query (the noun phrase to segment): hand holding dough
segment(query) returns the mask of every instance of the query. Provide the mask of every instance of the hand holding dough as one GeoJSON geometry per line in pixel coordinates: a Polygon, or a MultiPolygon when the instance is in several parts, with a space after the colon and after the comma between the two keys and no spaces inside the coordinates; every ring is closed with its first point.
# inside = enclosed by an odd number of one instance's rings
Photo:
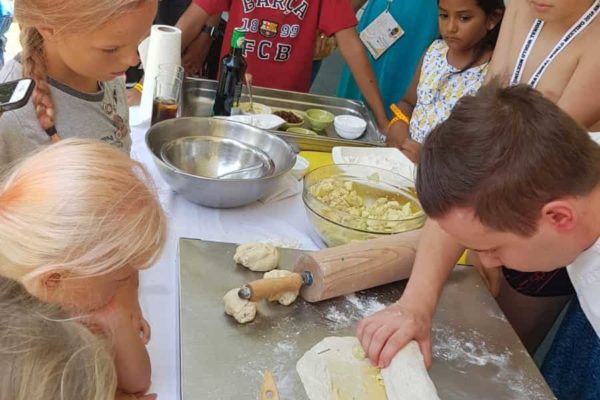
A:
{"type": "Polygon", "coordinates": [[[253,321],[256,315],[257,308],[255,303],[239,298],[238,294],[239,288],[235,288],[227,292],[223,298],[225,306],[225,313],[234,317],[238,323],[242,324],[253,321]]]}
{"type": "Polygon", "coordinates": [[[237,247],[234,257],[234,261],[244,266],[253,271],[264,272],[275,269],[278,265],[280,256],[276,248],[272,245],[264,243],[246,243],[237,247]]]}
{"type": "MultiPolygon", "coordinates": [[[[278,301],[282,305],[287,306],[294,302],[298,296],[298,291],[286,292],[274,297],[271,297],[267,300],[272,301],[278,301]]],[[[292,272],[285,270],[274,270],[265,273],[263,277],[265,279],[286,277],[292,274],[292,272]]]]}

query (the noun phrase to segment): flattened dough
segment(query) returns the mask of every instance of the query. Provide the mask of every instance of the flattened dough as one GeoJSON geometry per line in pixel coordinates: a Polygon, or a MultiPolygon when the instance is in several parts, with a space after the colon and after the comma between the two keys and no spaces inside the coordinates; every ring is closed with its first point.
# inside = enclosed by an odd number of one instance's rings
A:
{"type": "MultiPolygon", "coordinates": [[[[285,292],[277,296],[267,299],[270,301],[278,301],[281,305],[287,306],[294,302],[298,296],[298,291],[294,292],[285,292]]],[[[285,270],[274,270],[265,273],[263,277],[265,279],[274,278],[278,278],[288,276],[292,274],[292,272],[285,270]]]]}
{"type": "Polygon", "coordinates": [[[296,368],[310,400],[387,400],[385,389],[381,380],[378,368],[371,365],[370,361],[357,351],[361,345],[355,337],[327,337],[306,352],[298,362],[296,368]]]}
{"type": "Polygon", "coordinates": [[[238,295],[239,288],[235,288],[227,292],[223,298],[225,313],[235,318],[237,322],[242,324],[250,322],[254,320],[256,315],[256,304],[247,300],[240,299],[238,295]]]}
{"type": "Polygon", "coordinates": [[[389,367],[381,371],[372,365],[365,357],[359,342],[355,337],[327,337],[303,355],[296,367],[308,396],[312,400],[439,400],[435,388],[426,371],[423,360],[416,342],[412,342],[395,357],[389,367]]]}
{"type": "Polygon", "coordinates": [[[273,270],[278,266],[280,257],[276,248],[272,245],[264,243],[246,243],[237,247],[234,257],[234,261],[253,271],[262,272],[273,270]]]}

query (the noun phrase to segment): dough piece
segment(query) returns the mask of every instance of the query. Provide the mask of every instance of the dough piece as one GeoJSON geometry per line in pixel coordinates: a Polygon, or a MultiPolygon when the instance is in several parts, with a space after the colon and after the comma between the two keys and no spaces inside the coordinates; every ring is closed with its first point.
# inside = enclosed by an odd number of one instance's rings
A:
{"type": "Polygon", "coordinates": [[[296,367],[309,398],[311,400],[439,400],[435,388],[426,371],[423,359],[416,342],[412,342],[397,354],[389,367],[381,371],[369,362],[356,337],[327,337],[303,355],[296,367]]]}
{"type": "Polygon", "coordinates": [[[234,257],[234,261],[253,271],[264,272],[275,269],[278,265],[280,257],[276,248],[272,245],[264,243],[246,243],[237,247],[234,257]]]}
{"type": "Polygon", "coordinates": [[[225,306],[225,313],[235,318],[237,322],[242,324],[250,322],[254,320],[256,315],[256,304],[247,300],[240,299],[238,295],[239,288],[235,288],[227,292],[223,298],[225,306]]]}
{"type": "Polygon", "coordinates": [[[391,364],[381,372],[389,400],[439,400],[435,386],[432,381],[427,372],[422,354],[416,341],[411,341],[393,358],[391,364]]]}
{"type": "Polygon", "coordinates": [[[379,368],[372,366],[369,360],[359,350],[360,344],[355,337],[327,337],[306,352],[298,362],[296,368],[310,400],[387,400],[385,389],[381,380],[379,368]]]}
{"type": "MultiPolygon", "coordinates": [[[[271,297],[267,300],[272,301],[278,301],[282,305],[287,306],[294,302],[298,296],[299,292],[297,290],[296,292],[292,291],[293,292],[285,292],[275,297],[271,297]]],[[[265,279],[274,278],[278,278],[288,276],[292,274],[292,272],[285,270],[274,270],[265,273],[263,277],[265,279]]]]}

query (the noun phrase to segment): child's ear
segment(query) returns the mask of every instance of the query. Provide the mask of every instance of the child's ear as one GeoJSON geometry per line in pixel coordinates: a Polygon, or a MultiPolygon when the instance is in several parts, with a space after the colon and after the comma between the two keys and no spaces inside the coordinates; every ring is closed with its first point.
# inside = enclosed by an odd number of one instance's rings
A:
{"type": "Polygon", "coordinates": [[[568,232],[574,229],[577,222],[577,214],[572,204],[568,200],[559,200],[548,202],[542,209],[542,219],[555,230],[561,233],[568,232]]]}
{"type": "Polygon", "coordinates": [[[30,293],[39,299],[45,302],[56,303],[63,285],[63,282],[67,275],[66,271],[60,270],[52,270],[23,280],[23,284],[30,293]]]}
{"type": "Polygon", "coordinates": [[[41,36],[43,37],[44,41],[48,41],[52,40],[55,36],[55,29],[46,27],[40,27],[37,29],[41,36]]]}

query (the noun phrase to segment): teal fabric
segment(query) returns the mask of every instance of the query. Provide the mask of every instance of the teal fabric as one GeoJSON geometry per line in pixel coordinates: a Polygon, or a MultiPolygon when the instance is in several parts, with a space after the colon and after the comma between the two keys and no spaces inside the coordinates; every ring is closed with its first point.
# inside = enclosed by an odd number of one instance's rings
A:
{"type": "MultiPolygon", "coordinates": [[[[379,85],[386,108],[391,104],[397,102],[403,98],[404,94],[411,82],[418,64],[427,47],[439,36],[438,27],[438,11],[437,0],[394,0],[391,5],[390,12],[406,33],[376,61],[367,51],[368,56],[379,85]]],[[[338,97],[364,100],[347,66],[344,66],[337,92],[338,97]]],[[[388,4],[388,0],[369,0],[357,28],[359,33],[384,11],[388,4]]]]}

